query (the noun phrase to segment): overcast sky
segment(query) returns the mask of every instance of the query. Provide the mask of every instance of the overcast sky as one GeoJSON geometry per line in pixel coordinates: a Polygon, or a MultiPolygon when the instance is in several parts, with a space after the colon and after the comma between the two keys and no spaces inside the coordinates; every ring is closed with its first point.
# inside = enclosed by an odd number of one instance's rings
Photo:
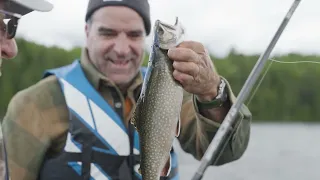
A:
{"type": "MultiPolygon", "coordinates": [[[[187,39],[203,42],[209,50],[216,55],[223,56],[233,47],[245,54],[262,53],[267,46],[294,0],[149,0],[151,8],[151,14],[152,24],[157,19],[173,24],[177,15],[187,31],[187,39]]],[[[88,0],[48,0],[54,4],[54,8],[51,12],[47,13],[32,12],[21,19],[18,31],[18,35],[41,44],[50,46],[55,45],[68,49],[77,46],[83,45],[85,40],[84,33],[84,18],[88,0]]],[[[294,51],[306,54],[315,53],[320,55],[320,0],[303,0],[300,4],[277,44],[274,50],[275,53],[286,53],[294,51]]],[[[147,44],[150,47],[150,35],[147,44]]]]}

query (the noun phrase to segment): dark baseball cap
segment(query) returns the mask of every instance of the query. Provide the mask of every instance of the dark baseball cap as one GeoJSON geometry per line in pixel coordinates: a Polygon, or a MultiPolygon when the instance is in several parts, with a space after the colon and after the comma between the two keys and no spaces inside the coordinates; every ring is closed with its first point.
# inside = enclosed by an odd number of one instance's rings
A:
{"type": "Polygon", "coordinates": [[[28,14],[29,13],[33,11],[48,12],[52,10],[53,9],[53,5],[47,1],[45,0],[5,0],[4,3],[4,10],[22,15],[28,14]]]}
{"type": "Polygon", "coordinates": [[[148,0],[89,0],[87,10],[85,17],[85,21],[87,21],[95,11],[103,7],[108,6],[125,6],[132,9],[138,13],[142,18],[143,19],[146,32],[147,35],[149,35],[151,27],[150,16],[150,9],[149,5],[148,0]]]}

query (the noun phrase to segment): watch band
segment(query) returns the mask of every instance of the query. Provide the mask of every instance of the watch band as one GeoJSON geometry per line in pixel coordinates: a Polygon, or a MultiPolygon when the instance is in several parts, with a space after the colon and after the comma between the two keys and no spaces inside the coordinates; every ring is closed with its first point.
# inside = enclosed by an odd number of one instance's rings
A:
{"type": "Polygon", "coordinates": [[[220,99],[214,99],[214,100],[206,102],[203,102],[197,101],[199,109],[209,109],[213,108],[220,107],[224,104],[223,103],[220,99]]]}
{"type": "Polygon", "coordinates": [[[200,102],[198,99],[197,102],[199,109],[209,109],[214,108],[221,107],[226,100],[227,100],[227,94],[225,90],[226,83],[225,82],[222,78],[218,90],[218,95],[211,101],[204,102],[200,102]]]}

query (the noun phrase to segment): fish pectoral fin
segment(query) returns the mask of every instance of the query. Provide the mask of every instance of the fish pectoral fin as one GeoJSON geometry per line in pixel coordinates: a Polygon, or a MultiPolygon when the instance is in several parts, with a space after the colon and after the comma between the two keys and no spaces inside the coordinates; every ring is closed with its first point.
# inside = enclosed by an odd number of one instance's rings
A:
{"type": "Polygon", "coordinates": [[[139,166],[138,171],[138,172],[141,176],[142,173],[141,172],[141,166],[139,166]]]}
{"type": "Polygon", "coordinates": [[[135,109],[132,114],[132,116],[130,120],[130,123],[134,126],[137,131],[138,131],[137,126],[138,128],[138,119],[139,115],[140,99],[140,97],[137,102],[136,108],[135,109]]]}
{"type": "Polygon", "coordinates": [[[131,116],[130,122],[135,128],[137,131],[136,118],[134,114],[133,114],[132,118],[131,116]]]}
{"type": "Polygon", "coordinates": [[[168,177],[171,171],[171,167],[172,161],[171,163],[172,159],[171,161],[171,156],[169,153],[169,157],[168,160],[165,165],[165,166],[162,171],[161,173],[161,177],[168,177]]]}
{"type": "Polygon", "coordinates": [[[181,130],[181,119],[179,114],[178,122],[177,123],[176,136],[177,138],[180,134],[181,130]]]}

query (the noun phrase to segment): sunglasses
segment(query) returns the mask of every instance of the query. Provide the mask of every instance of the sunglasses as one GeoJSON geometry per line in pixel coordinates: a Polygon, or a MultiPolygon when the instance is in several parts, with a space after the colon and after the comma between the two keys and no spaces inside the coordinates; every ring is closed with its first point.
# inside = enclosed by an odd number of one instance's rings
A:
{"type": "Polygon", "coordinates": [[[18,25],[18,21],[22,16],[22,15],[15,13],[10,12],[0,9],[0,33],[1,37],[4,37],[8,39],[11,39],[15,37],[18,25]]]}

